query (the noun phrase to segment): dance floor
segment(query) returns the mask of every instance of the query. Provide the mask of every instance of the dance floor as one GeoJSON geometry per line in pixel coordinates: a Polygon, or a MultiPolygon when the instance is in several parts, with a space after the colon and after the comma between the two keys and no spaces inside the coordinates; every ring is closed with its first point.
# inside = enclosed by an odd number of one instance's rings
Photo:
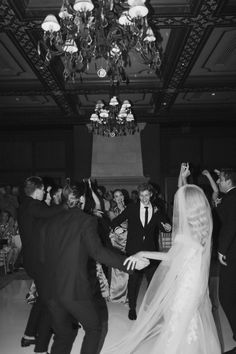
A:
{"type": "MultiPolygon", "coordinates": [[[[20,348],[20,340],[22,336],[30,309],[30,305],[27,305],[25,301],[25,294],[27,293],[30,281],[28,280],[14,280],[0,291],[0,354],[26,354],[33,353],[33,346],[25,348],[20,348]]],[[[132,321],[128,320],[127,315],[128,311],[128,307],[121,304],[108,303],[109,313],[109,330],[106,338],[106,342],[108,345],[117,341],[126,333],[128,332],[132,324],[132,321]]],[[[228,350],[236,345],[232,339],[231,331],[222,309],[220,309],[220,316],[224,346],[224,350],[228,350]]],[[[83,330],[80,330],[73,347],[72,354],[78,354],[83,334],[83,330]]],[[[145,290],[145,283],[143,283],[140,293],[139,300],[139,305],[145,290]]]]}

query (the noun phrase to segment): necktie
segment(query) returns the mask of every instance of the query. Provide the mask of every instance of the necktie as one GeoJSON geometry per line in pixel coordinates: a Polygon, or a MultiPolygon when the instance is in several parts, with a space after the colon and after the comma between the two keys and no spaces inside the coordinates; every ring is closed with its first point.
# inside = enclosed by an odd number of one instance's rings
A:
{"type": "Polygon", "coordinates": [[[148,207],[145,207],[145,218],[144,227],[146,227],[148,223],[148,207]]]}

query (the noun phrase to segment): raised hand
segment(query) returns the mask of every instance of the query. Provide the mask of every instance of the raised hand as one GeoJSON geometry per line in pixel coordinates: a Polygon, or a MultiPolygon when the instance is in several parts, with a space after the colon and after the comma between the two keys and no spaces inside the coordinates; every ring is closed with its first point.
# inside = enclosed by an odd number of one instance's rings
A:
{"type": "Polygon", "coordinates": [[[219,178],[220,172],[220,170],[216,169],[214,169],[214,171],[219,178]]]}
{"type": "Polygon", "coordinates": [[[166,232],[170,232],[171,230],[171,225],[169,223],[165,223],[161,222],[161,224],[166,232]]]}
{"type": "Polygon", "coordinates": [[[182,178],[187,178],[190,174],[189,165],[188,161],[187,163],[182,163],[181,166],[181,171],[180,171],[182,178]]]}
{"type": "Polygon", "coordinates": [[[205,170],[202,171],[202,175],[203,175],[207,177],[210,175],[209,171],[205,169],[205,170]]]}
{"type": "Polygon", "coordinates": [[[90,177],[87,181],[89,186],[90,189],[91,187],[91,182],[90,177]]]}

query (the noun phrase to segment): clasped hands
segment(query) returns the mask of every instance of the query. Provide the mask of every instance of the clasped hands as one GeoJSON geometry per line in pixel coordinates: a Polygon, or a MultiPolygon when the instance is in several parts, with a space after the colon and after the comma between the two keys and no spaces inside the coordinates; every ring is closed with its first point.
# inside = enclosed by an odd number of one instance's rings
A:
{"type": "Polygon", "coordinates": [[[132,270],[137,269],[135,270],[140,270],[148,266],[150,263],[149,259],[145,258],[142,252],[139,252],[129,257],[124,261],[125,262],[122,264],[127,266],[127,270],[132,270]]]}

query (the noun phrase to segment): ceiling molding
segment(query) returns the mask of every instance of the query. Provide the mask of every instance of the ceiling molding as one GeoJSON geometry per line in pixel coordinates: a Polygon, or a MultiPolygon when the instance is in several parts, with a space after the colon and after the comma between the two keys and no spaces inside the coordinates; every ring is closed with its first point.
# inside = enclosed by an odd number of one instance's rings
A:
{"type": "MultiPolygon", "coordinates": [[[[235,45],[234,36],[230,31],[236,29],[236,5],[234,0],[211,0],[167,1],[151,0],[150,7],[151,14],[150,19],[153,26],[160,29],[164,35],[164,54],[160,78],[145,70],[140,70],[134,75],[136,67],[133,69],[129,85],[121,84],[116,91],[121,95],[146,95],[143,103],[138,105],[137,116],[139,121],[143,120],[149,122],[170,122],[180,119],[186,111],[185,121],[191,114],[191,122],[207,115],[215,116],[217,121],[224,116],[230,121],[235,119],[235,104],[230,98],[236,90],[236,76],[234,60],[235,45]],[[212,92],[219,93],[215,98],[215,104],[207,101],[202,106],[203,95],[212,92]],[[209,50],[209,45],[214,39],[215,32],[222,28],[222,36],[217,40],[213,49],[209,50]],[[221,99],[223,91],[226,96],[227,105],[221,105],[221,99]],[[180,94],[185,94],[189,99],[180,101],[180,94]],[[191,104],[197,105],[192,112],[191,104]],[[220,105],[225,112],[219,111],[220,105]]],[[[44,8],[39,0],[32,2],[28,0],[1,0],[0,5],[0,29],[9,39],[9,44],[1,43],[4,47],[0,54],[0,62],[9,59],[9,67],[1,74],[0,91],[0,98],[5,98],[5,103],[1,105],[0,99],[0,125],[6,125],[6,119],[10,119],[12,125],[18,122],[22,124],[45,124],[46,120],[50,124],[68,125],[88,123],[91,104],[85,107],[83,103],[86,99],[90,102],[94,101],[96,97],[102,99],[113,92],[108,80],[101,80],[96,75],[96,71],[90,75],[84,76],[82,82],[78,81],[74,84],[70,82],[65,83],[63,79],[63,64],[59,57],[47,67],[37,51],[37,42],[42,36],[41,23],[45,15],[50,12],[57,14],[60,6],[60,0],[57,7],[52,7],[57,2],[49,1],[49,5],[44,8]],[[54,106],[47,114],[45,107],[53,102],[54,106]],[[37,97],[32,104],[33,96],[37,97]],[[22,98],[21,105],[18,98],[22,98]]]]}

